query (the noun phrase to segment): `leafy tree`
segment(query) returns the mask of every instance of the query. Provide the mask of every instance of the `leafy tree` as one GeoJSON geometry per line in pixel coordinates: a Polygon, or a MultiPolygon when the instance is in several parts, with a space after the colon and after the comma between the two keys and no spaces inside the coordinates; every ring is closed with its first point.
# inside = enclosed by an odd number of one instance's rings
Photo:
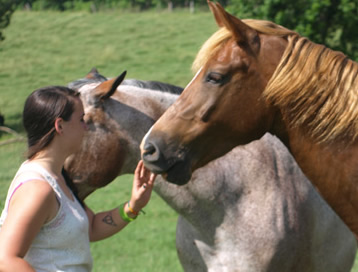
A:
{"type": "Polygon", "coordinates": [[[3,29],[7,27],[10,23],[10,20],[13,13],[17,7],[22,1],[18,0],[0,0],[0,41],[4,40],[5,38],[2,32],[3,29]]]}
{"type": "Polygon", "coordinates": [[[33,0],[34,4],[34,9],[37,10],[55,10],[64,11],[67,9],[71,9],[72,6],[74,1],[72,0],[33,0]]]}
{"type": "Polygon", "coordinates": [[[270,20],[287,28],[295,30],[302,35],[307,37],[314,42],[324,44],[332,49],[342,51],[353,59],[358,60],[358,37],[356,28],[358,25],[358,0],[298,0],[294,1],[290,0],[231,0],[229,10],[240,18],[253,18],[270,20]]]}

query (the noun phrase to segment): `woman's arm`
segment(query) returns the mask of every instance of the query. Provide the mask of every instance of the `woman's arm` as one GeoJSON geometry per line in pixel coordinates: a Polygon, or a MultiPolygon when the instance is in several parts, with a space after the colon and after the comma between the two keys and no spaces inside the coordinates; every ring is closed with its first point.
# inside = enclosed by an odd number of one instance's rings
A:
{"type": "Polygon", "coordinates": [[[30,247],[32,242],[44,223],[48,221],[57,213],[58,205],[55,194],[50,185],[46,182],[39,180],[33,180],[22,185],[15,191],[11,199],[7,216],[0,232],[0,271],[35,271],[23,258],[30,247]]]}
{"type": "MultiPolygon", "coordinates": [[[[140,210],[145,207],[150,199],[156,175],[150,173],[150,171],[145,168],[143,163],[141,160],[138,164],[134,174],[132,193],[129,203],[130,208],[126,202],[124,206],[124,211],[128,217],[135,218],[140,210]]],[[[90,227],[89,231],[90,241],[96,241],[104,239],[118,232],[125,227],[128,223],[127,221],[123,220],[120,214],[119,207],[105,212],[101,212],[96,214],[87,207],[86,208],[87,215],[90,223],[90,227]]]]}
{"type": "MultiPolygon", "coordinates": [[[[92,210],[86,207],[86,212],[89,219],[90,224],[89,235],[91,242],[102,240],[113,235],[118,232],[125,227],[128,223],[120,217],[118,208],[112,209],[112,210],[95,214],[92,210]]],[[[129,216],[133,216],[131,215],[128,213],[129,216]]]]}

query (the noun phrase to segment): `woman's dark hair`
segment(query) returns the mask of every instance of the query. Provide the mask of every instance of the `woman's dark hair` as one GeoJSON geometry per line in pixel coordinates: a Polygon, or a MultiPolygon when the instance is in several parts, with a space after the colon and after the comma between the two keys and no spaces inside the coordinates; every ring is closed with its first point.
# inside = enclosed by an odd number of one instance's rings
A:
{"type": "Polygon", "coordinates": [[[83,200],[79,198],[79,194],[78,190],[73,181],[70,177],[67,172],[63,167],[62,170],[62,176],[63,176],[67,186],[70,188],[76,198],[84,209],[85,209],[85,205],[83,200]]]}
{"type": "Polygon", "coordinates": [[[27,158],[30,159],[34,157],[37,153],[50,144],[55,134],[55,121],[58,117],[68,121],[75,109],[75,99],[77,99],[79,95],[76,91],[62,86],[50,86],[35,90],[26,100],[23,113],[23,124],[27,134],[28,147],[27,158]]]}
{"type": "MultiPolygon", "coordinates": [[[[79,98],[79,93],[69,88],[61,86],[50,86],[35,90],[26,100],[23,113],[23,124],[27,134],[28,145],[27,158],[30,159],[34,157],[37,153],[50,144],[55,134],[55,121],[57,118],[61,118],[68,122],[75,109],[75,100],[79,98]]],[[[79,199],[77,190],[73,182],[70,178],[66,171],[62,168],[62,173],[67,185],[72,191],[83,207],[84,207],[83,200],[79,199]]]]}

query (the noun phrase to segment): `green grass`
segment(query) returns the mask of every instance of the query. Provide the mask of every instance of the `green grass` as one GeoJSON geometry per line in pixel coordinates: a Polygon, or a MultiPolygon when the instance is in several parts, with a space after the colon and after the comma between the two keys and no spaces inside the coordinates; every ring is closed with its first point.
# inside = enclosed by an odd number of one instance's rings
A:
{"type": "Polygon", "coordinates": [[[191,14],[183,11],[176,13],[158,12],[134,13],[104,13],[92,14],[80,12],[72,13],[40,12],[17,12],[13,15],[11,25],[3,31],[7,39],[0,44],[0,112],[6,115],[7,124],[12,128],[21,129],[20,122],[21,109],[25,98],[34,89],[48,85],[61,84],[66,84],[72,80],[84,77],[93,66],[97,67],[101,73],[107,76],[117,76],[124,70],[128,71],[127,78],[135,78],[147,80],[158,80],[184,86],[189,82],[192,76],[190,69],[191,63],[200,46],[216,28],[211,13],[205,13],[191,14]]]}
{"type": "MultiPolygon", "coordinates": [[[[189,82],[192,76],[190,69],[191,63],[200,46],[216,28],[211,13],[192,14],[183,11],[171,13],[163,12],[129,13],[104,13],[92,14],[81,12],[68,13],[46,12],[26,12],[18,11],[13,15],[11,25],[3,31],[7,39],[0,44],[0,111],[5,117],[6,125],[19,132],[23,132],[21,124],[21,113],[25,99],[34,89],[48,85],[64,85],[73,80],[84,77],[92,67],[97,67],[101,73],[109,77],[119,75],[123,70],[127,70],[127,78],[136,78],[146,80],[157,80],[183,86],[189,82]]],[[[176,255],[175,242],[175,230],[177,214],[164,203],[158,195],[154,194],[146,210],[147,214],[142,216],[118,234],[106,240],[91,244],[94,261],[94,271],[144,271],[167,272],[182,271],[176,255]]],[[[96,192],[88,198],[88,204],[95,211],[110,209],[127,200],[130,195],[132,175],[118,178],[110,185],[96,192]]],[[[0,146],[0,208],[2,209],[9,184],[22,160],[26,147],[24,142],[0,146]]],[[[8,135],[0,134],[0,141],[8,139],[8,135]]]]}
{"type": "MultiPolygon", "coordinates": [[[[92,67],[97,67],[101,73],[109,77],[118,75],[124,70],[128,71],[127,78],[135,78],[147,80],[157,80],[185,86],[192,77],[190,66],[200,46],[216,29],[212,15],[207,12],[193,14],[183,11],[171,13],[163,12],[128,13],[104,13],[90,14],[82,12],[67,13],[47,12],[26,12],[18,11],[13,15],[11,25],[3,31],[7,39],[0,44],[0,112],[5,115],[6,125],[22,133],[21,114],[25,98],[34,89],[48,85],[64,85],[73,80],[84,77],[92,67]]],[[[176,255],[175,242],[175,230],[177,215],[155,193],[146,209],[147,215],[142,216],[118,234],[109,239],[91,244],[94,261],[94,271],[138,271],[169,272],[182,271],[176,255]]],[[[87,202],[94,212],[112,208],[127,200],[130,194],[132,176],[128,175],[116,179],[113,183],[90,196],[87,202]]],[[[0,209],[2,209],[8,186],[19,165],[23,159],[22,155],[25,151],[25,143],[15,143],[0,147],[0,209]]],[[[8,135],[0,134],[0,141],[8,139],[8,135]]],[[[357,264],[352,271],[358,272],[357,264]]]]}

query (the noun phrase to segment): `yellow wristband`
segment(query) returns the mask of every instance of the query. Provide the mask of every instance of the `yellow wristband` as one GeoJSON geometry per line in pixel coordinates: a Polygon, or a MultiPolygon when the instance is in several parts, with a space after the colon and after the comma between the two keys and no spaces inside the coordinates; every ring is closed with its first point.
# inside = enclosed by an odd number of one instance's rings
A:
{"type": "Polygon", "coordinates": [[[137,217],[139,213],[139,212],[134,211],[130,206],[130,201],[128,201],[128,208],[132,214],[136,215],[137,217]]]}

